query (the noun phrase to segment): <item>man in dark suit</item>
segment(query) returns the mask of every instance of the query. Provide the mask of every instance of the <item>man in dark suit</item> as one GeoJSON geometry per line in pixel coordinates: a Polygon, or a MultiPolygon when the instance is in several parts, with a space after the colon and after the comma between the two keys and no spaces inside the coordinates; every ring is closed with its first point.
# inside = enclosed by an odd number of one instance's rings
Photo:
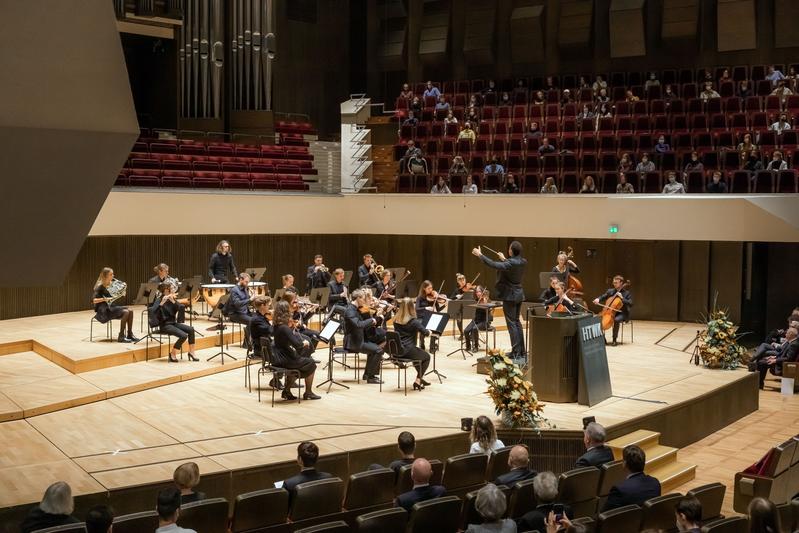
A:
{"type": "Polygon", "coordinates": [[[638,445],[629,445],[623,449],[624,467],[630,473],[625,480],[611,488],[607,501],[602,512],[628,505],[641,505],[647,500],[661,495],[661,486],[659,481],[655,478],[645,474],[644,469],[646,460],[644,451],[638,445]]]}
{"type": "Polygon", "coordinates": [[[244,331],[244,344],[248,343],[250,338],[249,327],[252,321],[252,317],[249,310],[250,296],[248,286],[250,279],[249,273],[244,272],[239,274],[238,279],[238,283],[230,292],[229,297],[224,310],[231,322],[242,324],[245,326],[244,331]]]}
{"type": "Polygon", "coordinates": [[[785,341],[775,353],[771,354],[768,353],[757,361],[757,367],[760,373],[759,380],[759,384],[760,390],[764,388],[765,377],[770,369],[773,375],[781,376],[783,363],[788,362],[796,362],[799,358],[799,331],[795,328],[791,327],[786,330],[785,335],[785,341]]]}
{"type": "Polygon", "coordinates": [[[517,482],[535,477],[537,473],[529,467],[529,452],[525,446],[517,445],[511,449],[508,459],[508,463],[510,471],[497,477],[493,485],[503,485],[512,488],[517,482]]]}
{"type": "Polygon", "coordinates": [[[632,296],[629,290],[624,287],[625,283],[624,277],[620,275],[616,275],[613,279],[613,287],[609,289],[604,293],[593,300],[593,304],[597,304],[609,305],[617,294],[620,297],[622,305],[620,311],[616,312],[614,316],[614,320],[612,338],[612,345],[616,347],[620,323],[630,320],[630,309],[633,304],[632,296]]]}
{"type": "Polygon", "coordinates": [[[299,444],[297,461],[301,469],[300,473],[290,478],[286,479],[283,483],[283,488],[289,492],[289,503],[296,492],[297,485],[307,482],[331,478],[332,474],[317,471],[315,467],[319,456],[319,449],[314,443],[306,441],[299,444]]]}
{"type": "Polygon", "coordinates": [[[314,264],[307,268],[306,283],[307,281],[307,293],[310,293],[311,289],[325,287],[331,281],[331,275],[328,269],[323,263],[323,257],[321,254],[317,254],[314,258],[314,264]]]}
{"type": "Polygon", "coordinates": [[[335,306],[346,306],[348,302],[347,293],[347,288],[344,282],[344,269],[338,268],[333,271],[333,279],[328,284],[330,291],[328,303],[328,311],[332,311],[335,306]]]}
{"type": "Polygon", "coordinates": [[[374,287],[379,280],[374,272],[372,267],[374,263],[373,257],[370,253],[363,256],[363,264],[359,266],[357,271],[361,288],[365,286],[374,287]]]}
{"type": "Polygon", "coordinates": [[[446,492],[445,487],[439,485],[435,486],[431,486],[429,482],[432,475],[432,468],[428,460],[420,458],[413,462],[411,470],[411,476],[414,484],[413,489],[398,496],[395,501],[395,506],[404,508],[406,511],[411,512],[413,505],[419,502],[437,498],[444,496],[446,492]]]}
{"type": "Polygon", "coordinates": [[[679,501],[675,509],[675,519],[679,532],[692,533],[701,533],[701,528],[702,507],[700,501],[695,497],[689,497],[685,496],[679,501]]]}
{"type": "Polygon", "coordinates": [[[487,265],[497,270],[497,281],[495,285],[495,297],[503,302],[503,311],[512,345],[511,356],[516,359],[526,359],[524,347],[524,337],[519,318],[521,305],[524,297],[522,282],[527,261],[522,256],[522,246],[520,242],[514,240],[509,247],[509,258],[505,257],[503,253],[498,253],[498,261],[494,261],[483,255],[480,247],[474,248],[471,252],[487,265]]]}
{"type": "Polygon", "coordinates": [[[614,457],[612,451],[609,447],[605,446],[606,434],[604,427],[595,422],[591,422],[586,427],[584,431],[584,442],[586,449],[586,453],[579,458],[576,463],[576,467],[589,467],[587,466],[600,467],[604,464],[613,461],[614,457]]]}
{"type": "Polygon", "coordinates": [[[359,289],[353,292],[354,301],[347,306],[344,315],[346,336],[345,345],[349,351],[364,353],[368,356],[363,378],[370,384],[380,384],[382,380],[378,378],[380,362],[384,351],[376,344],[366,341],[364,337],[364,330],[369,327],[378,324],[374,318],[362,319],[357,309],[367,305],[366,294],[367,289],[359,289]]]}

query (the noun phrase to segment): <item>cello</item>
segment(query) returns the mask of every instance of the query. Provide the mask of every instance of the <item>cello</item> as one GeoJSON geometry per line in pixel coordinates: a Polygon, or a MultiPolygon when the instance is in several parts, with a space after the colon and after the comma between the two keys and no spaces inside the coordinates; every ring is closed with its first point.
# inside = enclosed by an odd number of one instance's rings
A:
{"type": "Polygon", "coordinates": [[[547,306],[546,313],[546,317],[551,317],[552,312],[566,313],[568,310],[562,303],[564,299],[572,290],[571,288],[567,288],[563,293],[555,304],[551,304],[547,306]]]}
{"type": "Polygon", "coordinates": [[[622,285],[613,296],[607,299],[604,304],[596,304],[603,308],[601,312],[597,315],[601,317],[601,325],[603,332],[613,327],[616,313],[621,311],[623,304],[621,296],[621,291],[629,287],[632,283],[628,280],[625,280],[622,285]]]}

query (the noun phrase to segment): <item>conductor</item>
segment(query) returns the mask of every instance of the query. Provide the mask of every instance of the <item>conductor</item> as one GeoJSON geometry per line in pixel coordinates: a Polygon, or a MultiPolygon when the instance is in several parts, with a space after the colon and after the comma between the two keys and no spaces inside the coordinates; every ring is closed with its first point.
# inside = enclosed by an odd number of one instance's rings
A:
{"type": "Polygon", "coordinates": [[[521,285],[527,261],[522,256],[522,246],[520,242],[514,240],[509,247],[509,258],[497,251],[498,261],[490,259],[483,254],[480,246],[472,250],[473,255],[477,256],[487,265],[497,270],[497,281],[495,285],[495,296],[502,301],[504,314],[512,346],[510,357],[517,359],[524,359],[524,337],[519,317],[521,304],[524,299],[524,293],[521,285]]]}

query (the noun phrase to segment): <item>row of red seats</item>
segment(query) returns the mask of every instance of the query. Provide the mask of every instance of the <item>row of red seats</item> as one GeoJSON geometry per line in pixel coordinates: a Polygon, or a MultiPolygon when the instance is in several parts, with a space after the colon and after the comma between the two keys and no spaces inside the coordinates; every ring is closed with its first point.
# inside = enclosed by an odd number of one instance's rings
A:
{"type": "Polygon", "coordinates": [[[250,171],[270,173],[277,172],[315,175],[319,172],[312,165],[312,161],[288,159],[269,159],[238,157],[208,156],[190,156],[190,155],[131,153],[126,165],[127,168],[179,170],[198,170],[219,171],[223,170],[236,171],[250,171]],[[255,167],[254,171],[249,167],[255,167]]]}
{"type": "Polygon", "coordinates": [[[316,135],[317,131],[310,122],[278,120],[275,124],[275,129],[276,133],[296,134],[307,135],[316,135]]]}
{"type": "MultiPolygon", "coordinates": [[[[517,175],[516,181],[521,193],[539,193],[547,177],[553,177],[560,193],[577,193],[587,175],[593,176],[598,193],[614,194],[619,180],[619,172],[593,172],[589,173],[569,172],[527,172],[517,175]]],[[[787,194],[799,192],[799,179],[794,169],[779,172],[761,171],[755,173],[739,170],[722,174],[722,178],[727,185],[728,192],[741,194],[746,193],[768,194],[777,193],[787,194]]],[[[439,176],[445,176],[453,193],[461,193],[465,181],[462,176],[441,174],[423,175],[399,174],[396,184],[396,192],[405,193],[427,193],[439,176]]],[[[634,186],[635,193],[661,194],[665,180],[662,172],[654,171],[643,173],[629,172],[625,174],[626,181],[634,186]]],[[[691,172],[679,178],[689,194],[705,192],[705,186],[711,179],[712,171],[706,172],[691,172]]],[[[502,176],[473,174],[471,178],[481,192],[485,190],[498,191],[504,183],[502,176]]]]}
{"type": "Polygon", "coordinates": [[[276,145],[258,145],[227,143],[206,143],[196,142],[152,140],[141,139],[134,144],[132,152],[193,155],[206,155],[226,157],[238,156],[242,157],[283,159],[284,158],[294,159],[313,160],[313,155],[309,153],[306,147],[292,147],[276,145]]]}
{"type": "Polygon", "coordinates": [[[282,190],[305,191],[309,190],[309,184],[303,181],[302,175],[280,174],[268,174],[241,172],[173,171],[166,170],[147,173],[134,170],[127,170],[119,173],[115,186],[149,187],[180,188],[244,189],[249,190],[282,190]]]}

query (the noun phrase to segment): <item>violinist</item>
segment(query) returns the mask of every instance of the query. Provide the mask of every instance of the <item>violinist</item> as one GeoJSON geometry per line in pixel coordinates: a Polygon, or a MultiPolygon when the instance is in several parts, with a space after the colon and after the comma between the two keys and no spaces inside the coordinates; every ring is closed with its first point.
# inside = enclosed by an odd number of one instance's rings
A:
{"type": "Polygon", "coordinates": [[[344,315],[346,325],[347,337],[345,341],[348,350],[367,354],[367,360],[363,378],[370,384],[381,384],[378,374],[383,352],[381,347],[365,339],[364,331],[367,327],[376,325],[376,320],[372,318],[365,319],[360,317],[360,309],[367,305],[367,290],[359,289],[353,292],[353,301],[346,308],[344,315]]]}
{"type": "Polygon", "coordinates": [[[615,312],[614,318],[612,340],[612,346],[616,346],[619,328],[620,323],[630,320],[630,309],[633,304],[632,296],[629,290],[625,286],[625,279],[620,275],[615,275],[612,281],[613,287],[609,289],[604,293],[593,300],[594,304],[607,306],[610,307],[612,302],[618,298],[621,303],[621,308],[615,312]]]}
{"type": "MultiPolygon", "coordinates": [[[[291,287],[286,290],[283,296],[283,300],[289,303],[295,329],[301,336],[309,341],[311,348],[315,351],[319,341],[319,332],[307,327],[307,323],[313,314],[315,309],[312,307],[307,309],[307,305],[301,306],[298,295],[295,288],[291,287]]],[[[314,304],[307,304],[311,306],[314,304]]]]}
{"type": "Polygon", "coordinates": [[[556,288],[558,283],[560,283],[559,278],[553,275],[550,279],[550,286],[541,293],[540,300],[545,302],[556,295],[556,288]]]}
{"type": "MultiPolygon", "coordinates": [[[[464,333],[466,338],[465,345],[467,351],[477,351],[479,348],[479,331],[485,331],[490,327],[493,316],[489,313],[487,309],[476,308],[474,319],[464,328],[464,333]]],[[[489,292],[483,287],[479,285],[473,290],[477,303],[487,303],[489,300],[489,292]]]]}
{"type": "Polygon", "coordinates": [[[395,298],[393,292],[397,284],[392,279],[392,271],[385,269],[380,280],[376,285],[376,293],[379,300],[394,300],[395,298]]]}
{"type": "MultiPolygon", "coordinates": [[[[259,295],[252,301],[255,312],[250,327],[250,331],[254,357],[262,357],[263,351],[262,341],[272,343],[274,329],[271,322],[273,313],[272,310],[272,299],[268,296],[259,295]]],[[[282,380],[282,374],[276,373],[268,385],[277,390],[283,390],[282,380]]]]}
{"type": "Polygon", "coordinates": [[[559,281],[555,288],[555,295],[544,302],[544,305],[548,307],[549,312],[555,311],[556,312],[566,312],[573,314],[577,312],[577,305],[568,295],[566,289],[566,284],[559,281]]]}
{"type": "Polygon", "coordinates": [[[413,386],[414,390],[422,390],[431,384],[422,378],[427,370],[430,360],[430,354],[416,346],[416,339],[417,335],[424,337],[430,333],[416,316],[414,300],[410,298],[402,298],[398,303],[399,307],[394,320],[393,326],[400,338],[402,357],[413,360],[417,371],[417,376],[413,386]]]}
{"type": "Polygon", "coordinates": [[[385,317],[377,299],[374,295],[367,291],[365,295],[366,305],[359,307],[359,313],[362,319],[374,318],[375,322],[373,325],[369,326],[364,329],[364,339],[368,342],[373,343],[382,347],[386,341],[386,331],[383,326],[386,322],[385,317]]]}
{"type": "MultiPolygon", "coordinates": [[[[456,273],[456,289],[451,293],[450,298],[452,300],[459,300],[464,298],[464,296],[471,293],[473,289],[472,283],[467,282],[465,275],[461,273],[456,273]]],[[[456,323],[460,335],[463,335],[463,322],[462,318],[457,318],[456,323]]],[[[468,339],[467,344],[468,346],[468,339]]]]}
{"type": "Polygon", "coordinates": [[[307,268],[307,291],[309,294],[311,290],[315,288],[322,288],[328,285],[331,280],[331,275],[327,267],[323,263],[323,257],[320,253],[314,256],[314,264],[307,268]]]}
{"type": "MultiPolygon", "coordinates": [[[[418,296],[416,300],[415,307],[417,316],[422,323],[426,324],[433,313],[439,312],[443,307],[440,301],[440,295],[434,289],[431,280],[424,280],[421,285],[418,296]]],[[[423,335],[419,340],[419,346],[423,351],[425,348],[423,335]]],[[[431,350],[433,344],[431,338],[431,350]]]]}
{"type": "MultiPolygon", "coordinates": [[[[305,391],[302,399],[309,400],[319,400],[319,396],[313,393],[312,388],[316,364],[312,357],[313,351],[308,340],[297,334],[291,326],[291,315],[290,304],[285,301],[280,301],[276,305],[274,318],[275,322],[275,331],[274,335],[275,345],[275,366],[299,370],[300,375],[305,381],[305,391]]],[[[285,399],[290,401],[297,399],[291,392],[295,375],[291,373],[286,376],[286,382],[281,395],[285,399]]]]}
{"type": "Polygon", "coordinates": [[[333,279],[328,284],[330,291],[328,303],[328,311],[332,311],[335,306],[346,306],[348,303],[348,290],[344,282],[344,277],[345,273],[343,269],[338,268],[333,271],[333,279]]]}
{"type": "Polygon", "coordinates": [[[373,259],[372,254],[365,254],[363,257],[363,264],[358,267],[358,274],[360,286],[364,286],[373,287],[377,284],[378,280],[377,274],[375,272],[375,268],[377,264],[373,259]]]}

